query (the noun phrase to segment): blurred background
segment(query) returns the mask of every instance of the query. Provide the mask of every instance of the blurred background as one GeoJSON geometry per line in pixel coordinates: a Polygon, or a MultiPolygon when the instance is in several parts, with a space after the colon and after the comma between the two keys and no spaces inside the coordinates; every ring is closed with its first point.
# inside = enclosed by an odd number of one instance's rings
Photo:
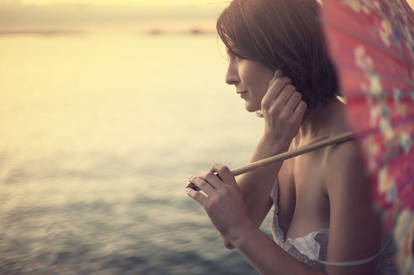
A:
{"type": "Polygon", "coordinates": [[[262,130],[262,120],[245,111],[242,99],[224,81],[227,63],[223,47],[214,31],[217,15],[228,2],[200,0],[131,1],[101,0],[47,0],[0,1],[0,274],[256,274],[237,252],[225,250],[218,235],[201,208],[184,193],[187,178],[209,169],[212,164],[220,162],[235,168],[246,163],[262,130]]]}
{"type": "MultiPolygon", "coordinates": [[[[247,162],[262,131],[262,120],[244,110],[244,103],[224,81],[227,63],[223,46],[214,31],[216,17],[230,1],[212,0],[81,0],[0,0],[0,274],[257,274],[237,252],[224,249],[217,233],[200,207],[185,195],[184,189],[188,177],[209,169],[213,163],[222,163],[234,168],[247,162]]],[[[270,221],[268,216],[262,228],[269,234],[270,221]]]]}

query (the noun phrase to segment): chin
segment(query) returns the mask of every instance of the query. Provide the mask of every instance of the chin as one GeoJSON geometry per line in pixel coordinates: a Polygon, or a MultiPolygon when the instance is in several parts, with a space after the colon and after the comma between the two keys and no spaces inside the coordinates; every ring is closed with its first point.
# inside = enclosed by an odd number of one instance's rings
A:
{"type": "Polygon", "coordinates": [[[261,110],[261,106],[257,106],[248,102],[247,100],[245,104],[245,109],[249,112],[256,112],[260,110],[261,110]]]}

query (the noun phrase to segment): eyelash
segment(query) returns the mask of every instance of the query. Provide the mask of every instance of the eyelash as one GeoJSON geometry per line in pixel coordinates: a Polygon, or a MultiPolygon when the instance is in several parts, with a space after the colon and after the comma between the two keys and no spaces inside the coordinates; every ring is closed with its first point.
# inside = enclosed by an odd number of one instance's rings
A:
{"type": "Polygon", "coordinates": [[[230,54],[229,55],[229,61],[234,61],[232,60],[239,61],[243,59],[241,57],[230,54]]]}

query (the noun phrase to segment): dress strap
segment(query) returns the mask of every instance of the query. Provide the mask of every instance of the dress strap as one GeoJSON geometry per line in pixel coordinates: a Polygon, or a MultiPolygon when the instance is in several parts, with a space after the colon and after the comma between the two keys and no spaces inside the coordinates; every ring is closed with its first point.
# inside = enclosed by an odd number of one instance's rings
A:
{"type": "Polygon", "coordinates": [[[388,240],[386,244],[381,248],[379,252],[378,252],[374,255],[368,258],[360,260],[353,261],[335,262],[331,262],[319,260],[315,260],[326,265],[332,266],[343,267],[355,266],[364,264],[368,263],[372,261],[380,255],[391,243],[391,239],[389,240],[388,240]]]}

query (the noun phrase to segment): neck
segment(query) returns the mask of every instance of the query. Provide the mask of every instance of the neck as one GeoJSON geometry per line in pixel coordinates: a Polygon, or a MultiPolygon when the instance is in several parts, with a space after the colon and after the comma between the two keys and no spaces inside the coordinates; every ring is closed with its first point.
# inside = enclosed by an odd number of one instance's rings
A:
{"type": "Polygon", "coordinates": [[[346,128],[344,110],[344,104],[336,98],[328,101],[328,104],[325,106],[320,106],[320,105],[308,113],[306,117],[303,121],[298,133],[295,138],[295,144],[301,144],[306,143],[311,140],[320,136],[328,134],[332,132],[345,131],[346,128]]]}

